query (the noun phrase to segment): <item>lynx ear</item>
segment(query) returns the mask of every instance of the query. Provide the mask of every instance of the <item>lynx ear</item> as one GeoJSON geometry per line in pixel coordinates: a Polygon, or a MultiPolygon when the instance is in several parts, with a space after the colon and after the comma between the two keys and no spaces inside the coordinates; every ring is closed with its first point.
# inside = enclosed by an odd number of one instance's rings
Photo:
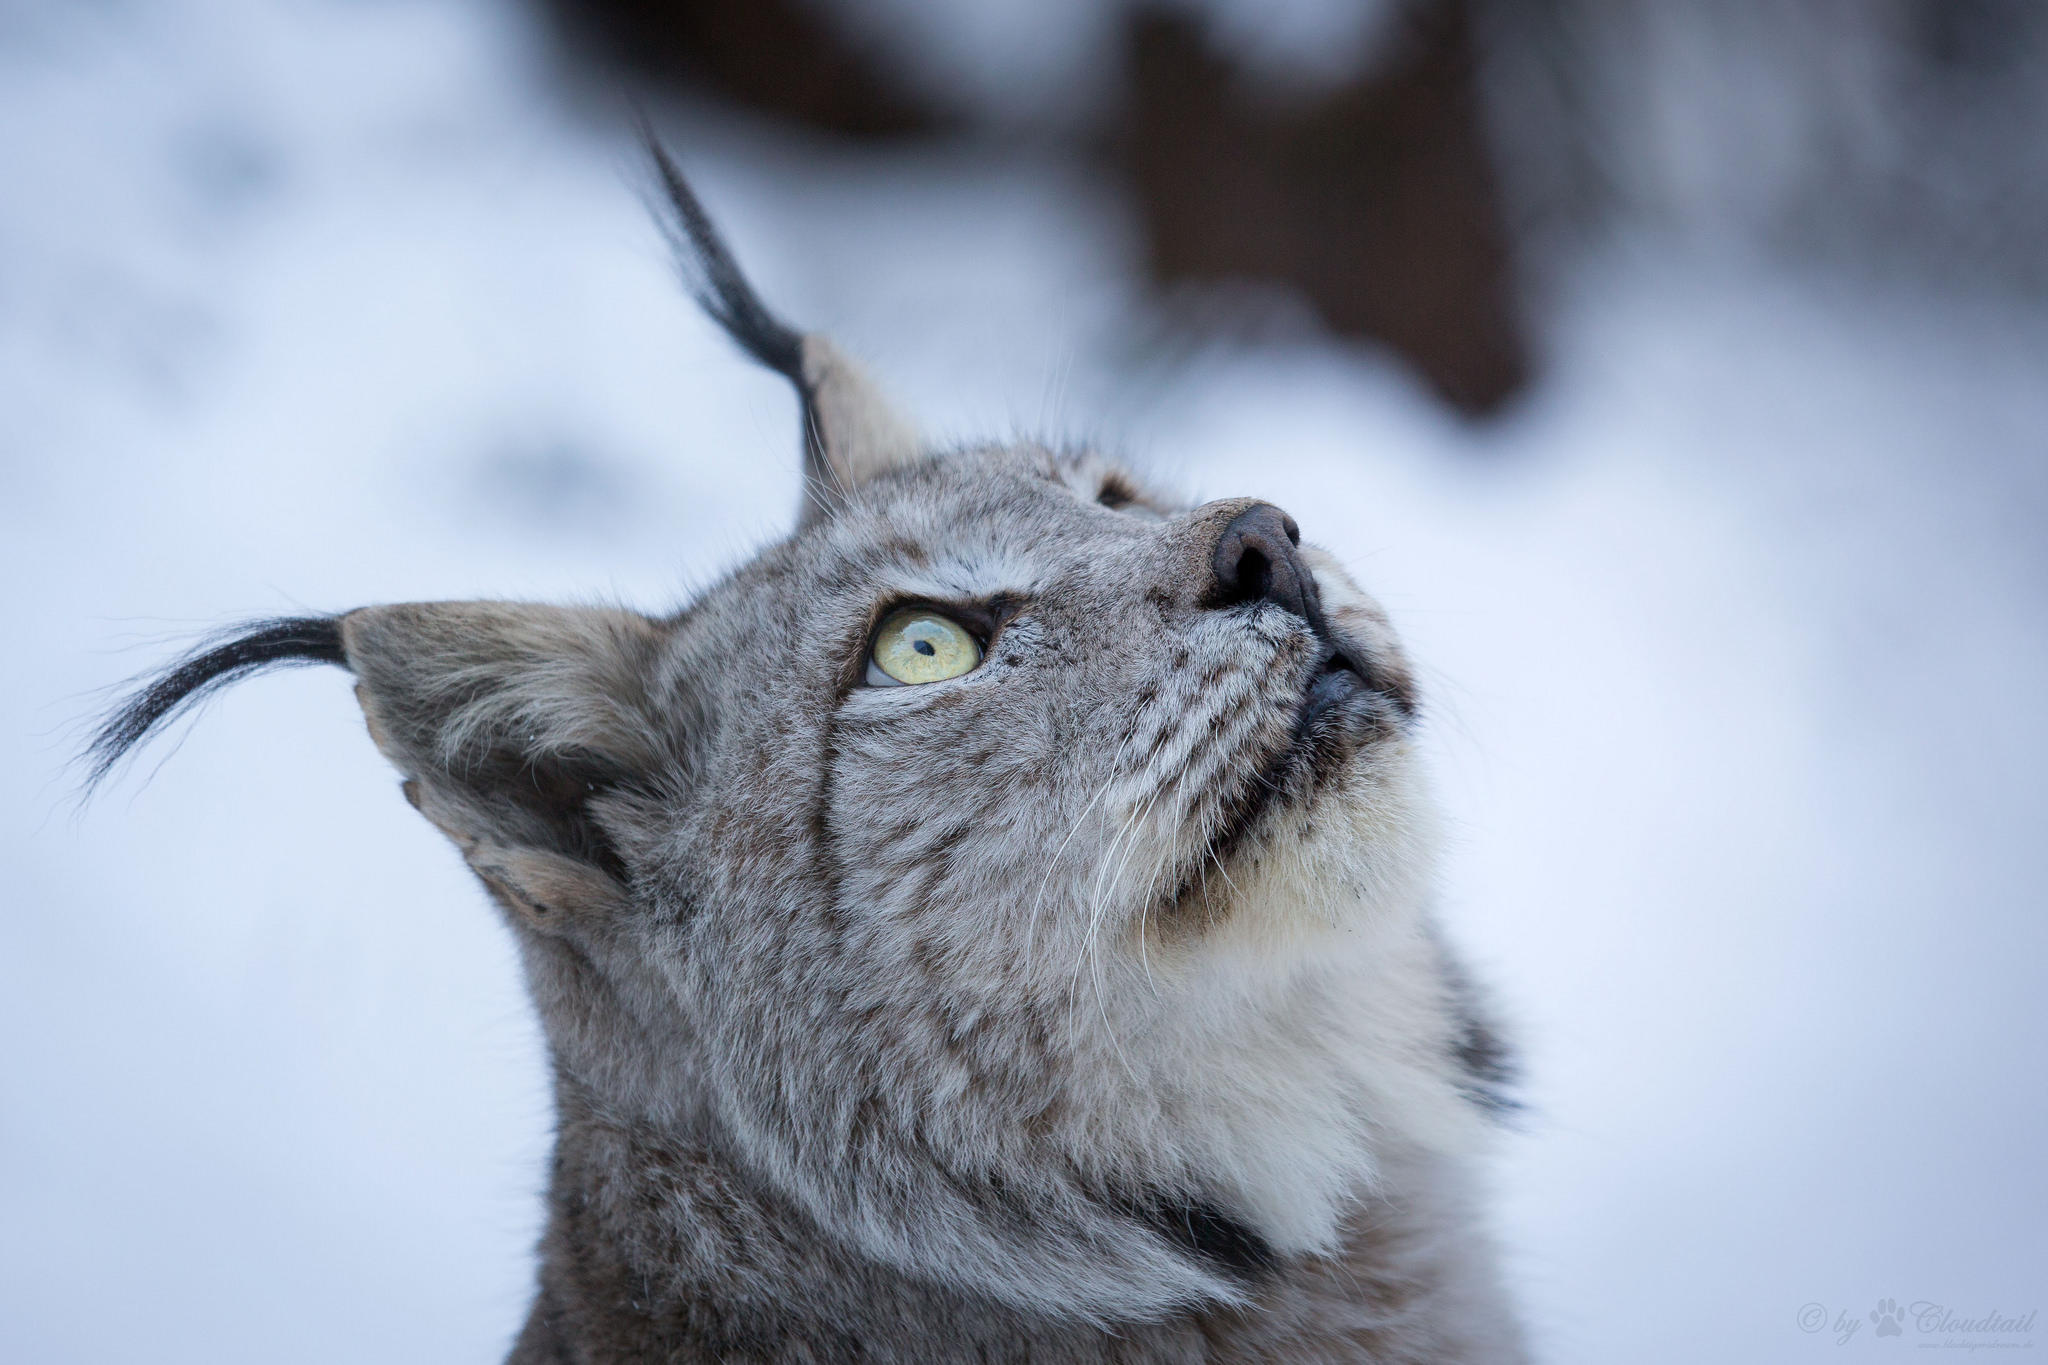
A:
{"type": "Polygon", "coordinates": [[[136,746],[222,685],[266,668],[315,663],[345,666],[358,677],[357,693],[376,744],[404,775],[407,798],[460,847],[472,867],[510,911],[536,927],[554,932],[586,916],[613,911],[626,901],[625,868],[604,820],[659,764],[668,732],[652,695],[662,634],[654,622],[630,612],[493,603],[449,603],[372,607],[339,616],[258,621],[205,642],[127,698],[104,723],[88,750],[89,784],[97,783],[136,746]]]}
{"type": "Polygon", "coordinates": [[[861,370],[824,336],[798,334],[763,305],[689,185],[649,131],[643,127],[643,139],[664,187],[673,216],[664,222],[687,287],[707,313],[757,361],[785,376],[799,390],[804,425],[805,489],[799,523],[807,526],[833,513],[865,481],[922,454],[920,438],[861,370]]]}
{"type": "Polygon", "coordinates": [[[659,762],[664,734],[651,692],[661,635],[651,620],[629,612],[497,603],[441,603],[366,608],[341,617],[341,642],[372,737],[404,775],[407,798],[460,848],[471,866],[506,908],[540,930],[557,931],[579,918],[614,911],[626,901],[625,867],[602,819],[604,805],[659,762]]]}

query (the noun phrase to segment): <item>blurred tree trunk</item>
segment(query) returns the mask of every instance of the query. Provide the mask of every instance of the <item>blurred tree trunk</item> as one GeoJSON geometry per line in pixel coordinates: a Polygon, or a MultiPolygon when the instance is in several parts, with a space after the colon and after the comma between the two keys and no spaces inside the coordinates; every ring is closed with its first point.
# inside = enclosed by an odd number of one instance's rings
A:
{"type": "Polygon", "coordinates": [[[933,132],[948,120],[852,44],[830,22],[825,7],[798,0],[544,0],[568,44],[584,56],[657,83],[690,85],[737,103],[818,129],[859,137],[882,137],[933,132]]]}
{"type": "Polygon", "coordinates": [[[1469,415],[1494,411],[1527,383],[1532,365],[1518,311],[1513,256],[1481,122],[1469,18],[1462,0],[1449,0],[1408,13],[1389,58],[1330,91],[1303,98],[1255,87],[1242,71],[1212,49],[1197,23],[1178,11],[1149,10],[1133,15],[1128,41],[1129,93],[1122,143],[1143,217],[1153,275],[1159,280],[1263,279],[1293,285],[1339,333],[1379,340],[1407,360],[1445,401],[1469,415]]]}
{"type": "MultiPolygon", "coordinates": [[[[1108,127],[1059,127],[1075,155],[1094,155],[1107,143],[1135,196],[1155,282],[1240,279],[1293,287],[1338,334],[1378,341],[1407,362],[1445,402],[1468,415],[1494,412],[1526,384],[1532,370],[1500,195],[1482,131],[1468,0],[1413,0],[1403,6],[1393,50],[1334,89],[1299,90],[1263,85],[1213,47],[1199,21],[1186,12],[1137,8],[1123,16],[1123,85],[1108,127]]],[[[903,62],[874,61],[834,20],[831,0],[546,0],[575,49],[645,79],[689,85],[812,128],[863,138],[977,131],[970,116],[938,109],[903,77],[903,62]]]]}

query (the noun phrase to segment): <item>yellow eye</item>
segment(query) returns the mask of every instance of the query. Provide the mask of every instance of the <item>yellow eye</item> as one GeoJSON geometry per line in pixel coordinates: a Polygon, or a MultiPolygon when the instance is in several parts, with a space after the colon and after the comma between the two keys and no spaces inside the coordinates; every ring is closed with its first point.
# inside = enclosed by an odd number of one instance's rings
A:
{"type": "Polygon", "coordinates": [[[982,660],[981,648],[974,636],[958,623],[928,608],[906,608],[889,614],[876,633],[866,678],[871,685],[921,684],[956,678],[974,669],[982,660]]]}

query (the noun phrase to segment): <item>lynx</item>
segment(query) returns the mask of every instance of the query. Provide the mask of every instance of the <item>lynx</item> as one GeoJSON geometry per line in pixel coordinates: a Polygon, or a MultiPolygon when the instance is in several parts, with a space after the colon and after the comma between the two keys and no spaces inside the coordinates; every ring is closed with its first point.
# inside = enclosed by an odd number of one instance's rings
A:
{"type": "Polygon", "coordinates": [[[685,282],[738,346],[794,383],[802,404],[805,488],[795,530],[671,615],[487,601],[390,605],[250,624],[204,644],[136,692],[106,723],[91,749],[95,778],[213,688],[270,666],[324,662],[352,672],[369,731],[412,805],[454,843],[511,926],[549,1047],[558,1119],[536,1296],[511,1361],[1513,1362],[1525,1358],[1473,1185],[1507,1095],[1508,1063],[1432,918],[1432,807],[1418,768],[1415,678],[1384,612],[1275,505],[1243,497],[1186,506],[1093,449],[1023,443],[934,448],[826,338],[793,332],[762,304],[672,162],[649,140],[685,282]]]}

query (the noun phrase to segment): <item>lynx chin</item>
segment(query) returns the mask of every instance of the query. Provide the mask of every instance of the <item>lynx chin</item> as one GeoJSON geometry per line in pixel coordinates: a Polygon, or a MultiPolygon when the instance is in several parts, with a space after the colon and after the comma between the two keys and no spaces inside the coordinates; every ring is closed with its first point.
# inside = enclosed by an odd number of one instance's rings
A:
{"type": "Polygon", "coordinates": [[[824,337],[794,332],[762,304],[672,163],[649,139],[678,259],[697,300],[751,357],[790,379],[802,402],[805,492],[794,530],[673,615],[492,601],[399,604],[246,624],[179,659],[111,714],[90,750],[94,779],[213,688],[267,667],[316,662],[349,670],[373,740],[402,776],[404,797],[457,847],[510,924],[549,1046],[558,1123],[535,1296],[514,1362],[1516,1362],[1526,1358],[1481,1219],[1474,1177],[1507,1099],[1507,1058],[1433,923],[1433,809],[1418,772],[1414,675],[1382,609],[1277,506],[1244,497],[1187,506],[1089,448],[929,444],[824,337]]]}

